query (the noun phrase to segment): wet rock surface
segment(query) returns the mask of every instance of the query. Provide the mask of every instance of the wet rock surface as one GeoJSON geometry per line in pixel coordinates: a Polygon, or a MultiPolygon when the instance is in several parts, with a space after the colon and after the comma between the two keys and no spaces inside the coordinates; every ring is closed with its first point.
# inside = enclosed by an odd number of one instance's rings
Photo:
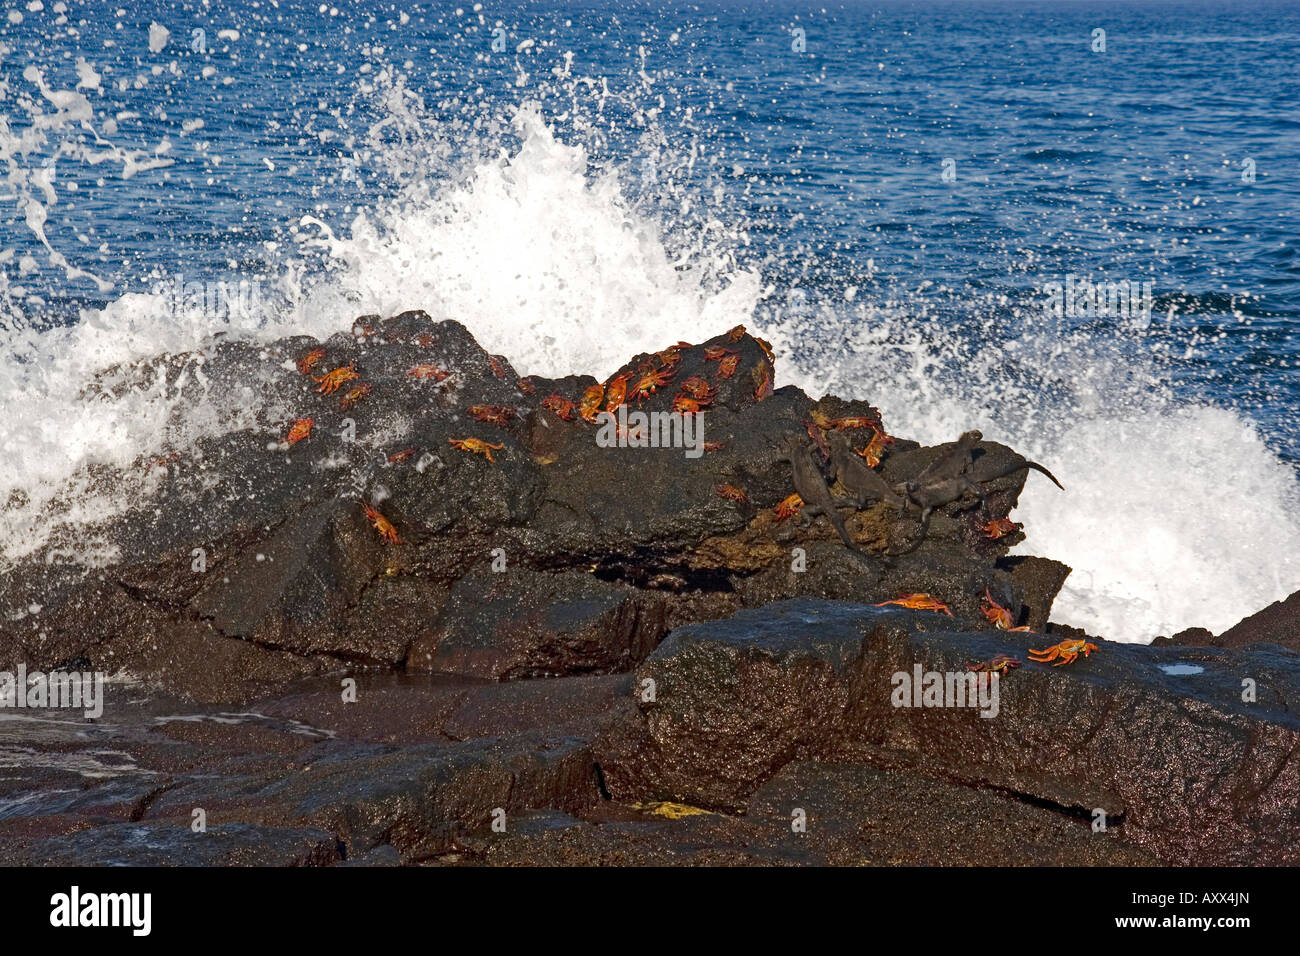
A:
{"type": "Polygon", "coordinates": [[[1267,644],[1277,645],[1293,651],[1300,651],[1300,592],[1296,592],[1284,600],[1276,602],[1248,617],[1217,636],[1204,629],[1194,628],[1173,636],[1168,642],[1180,645],[1205,644],[1221,647],[1236,648],[1267,644]]]}
{"type": "Polygon", "coordinates": [[[658,695],[613,727],[597,747],[609,791],[616,799],[683,801],[727,812],[740,812],[758,788],[792,760],[858,761],[999,793],[1089,824],[1103,812],[1108,828],[1165,861],[1173,863],[1295,863],[1300,857],[1296,816],[1300,769],[1294,757],[1300,727],[1293,710],[1300,688],[1292,654],[1272,647],[1234,653],[1206,648],[1162,649],[1107,643],[1066,667],[1029,661],[1026,650],[1043,643],[1039,635],[1000,632],[958,633],[938,614],[800,600],[743,612],[729,621],[680,628],[636,672],[638,682],[652,680],[658,695]],[[1000,680],[996,714],[985,718],[975,706],[895,706],[893,676],[920,672],[960,673],[966,665],[1001,653],[1025,662],[1000,680]],[[1244,677],[1255,682],[1255,700],[1243,700],[1244,677]]]}
{"type": "MultiPolygon", "coordinates": [[[[0,575],[0,643],[28,670],[77,669],[114,675],[101,718],[0,709],[0,744],[13,771],[0,782],[0,862],[199,865],[594,864],[991,864],[1296,863],[1296,666],[1289,600],[1207,645],[1100,646],[1060,667],[1031,662],[1026,651],[1086,636],[1048,622],[1068,566],[1008,552],[1032,530],[1009,521],[1027,474],[1013,449],[981,440],[968,471],[980,490],[937,507],[922,539],[917,511],[876,500],[841,511],[852,552],[824,516],[801,516],[783,451],[842,437],[893,488],[952,451],[892,437],[871,405],[773,388],[770,349],[742,330],[636,357],[607,379],[519,377],[506,358],[487,354],[462,326],[416,313],[359,319],[351,334],[257,345],[232,342],[148,368],[109,370],[98,387],[246,391],[257,422],[143,462],[135,474],[86,477],[138,485],[139,507],[93,530],[114,557],[92,571],[63,562],[58,541],[0,575]],[[959,675],[1002,654],[1020,665],[1000,676],[996,717],[970,707],[895,707],[893,675],[933,671],[959,675]],[[627,414],[702,410],[701,446],[637,447],[652,427],[627,414]],[[623,403],[618,433],[588,418],[623,403]],[[927,597],[937,611],[877,604],[927,597]]],[[[826,468],[833,495],[848,497],[826,468]]]]}
{"type": "Polygon", "coordinates": [[[1109,643],[1061,668],[1024,659],[1036,635],[953,630],[947,615],[801,597],[718,621],[678,627],[631,673],[503,681],[374,672],[357,676],[355,702],[336,678],[312,679],[235,708],[188,703],[130,686],[114,686],[97,722],[7,714],[0,721],[0,749],[20,771],[6,779],[0,797],[0,863],[357,865],[862,864],[991,865],[1288,864],[1297,862],[1297,683],[1293,655],[1280,649],[1149,648],[1109,643]],[[996,715],[981,716],[979,706],[895,707],[896,674],[954,671],[998,653],[1014,654],[1025,663],[999,680],[996,715]],[[1257,700],[1240,699],[1242,674],[1257,680],[1257,700]]]}
{"type": "MultiPolygon", "coordinates": [[[[323,343],[299,337],[267,345],[228,342],[168,364],[105,373],[103,389],[167,385],[201,402],[208,391],[247,392],[260,422],[142,462],[139,472],[112,480],[138,483],[141,506],[96,530],[117,559],[93,572],[63,563],[54,544],[0,578],[0,640],[30,666],[49,669],[77,660],[110,674],[127,673],[199,701],[244,701],[286,681],[359,666],[501,679],[626,670],[644,658],[673,626],[800,594],[872,602],[915,591],[944,593],[961,618],[979,626],[985,589],[1020,617],[1028,588],[1041,618],[1054,591],[998,565],[1022,532],[992,539],[981,527],[1010,513],[1025,479],[1024,470],[984,483],[985,501],[963,499],[937,510],[922,541],[916,513],[902,514],[880,502],[846,516],[848,530],[866,556],[849,553],[823,516],[806,525],[776,510],[794,489],[780,450],[793,437],[810,446],[830,433],[847,434],[890,484],[907,479],[944,451],[887,436],[876,408],[830,397],[815,401],[792,387],[772,391],[773,360],[764,344],[738,329],[702,343],[635,357],[606,380],[520,378],[504,358],[487,354],[461,325],[414,312],[385,319],[369,317],[323,343]],[[620,447],[604,447],[582,403],[595,387],[601,408],[660,415],[676,407],[702,409],[702,433],[695,447],[627,447],[659,430],[626,422],[620,447]]],[[[993,475],[1019,456],[988,441],[978,447],[974,471],[993,475]]]]}

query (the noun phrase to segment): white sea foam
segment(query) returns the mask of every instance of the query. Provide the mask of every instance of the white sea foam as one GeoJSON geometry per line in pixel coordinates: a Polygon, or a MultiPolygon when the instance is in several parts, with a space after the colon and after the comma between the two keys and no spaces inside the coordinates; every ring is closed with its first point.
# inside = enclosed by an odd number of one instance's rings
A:
{"type": "Polygon", "coordinates": [[[1166,409],[1138,418],[1103,418],[1079,421],[1042,453],[1060,464],[1053,469],[1068,490],[1065,495],[1032,475],[1017,516],[1033,531],[1024,551],[1060,559],[1075,568],[1054,608],[1054,617],[1104,636],[1143,641],[1199,624],[1217,633],[1300,586],[1300,512],[1294,472],[1267,448],[1257,430],[1230,410],[1192,407],[1166,409]]]}
{"type": "Polygon", "coordinates": [[[1013,330],[1004,315],[989,320],[973,334],[953,335],[917,302],[885,308],[857,307],[849,317],[836,313],[800,317],[785,329],[781,341],[851,325],[844,338],[795,364],[794,381],[812,392],[855,393],[878,404],[891,431],[928,444],[949,441],[972,426],[1049,467],[1066,490],[1031,472],[1014,518],[1026,524],[1027,541],[1015,552],[1056,558],[1074,569],[1053,609],[1053,619],[1110,639],[1141,643],[1197,625],[1217,632],[1300,588],[1300,490],[1294,470],[1269,449],[1256,426],[1234,410],[1180,403],[1162,381],[1170,344],[1159,336],[1116,327],[1069,332],[1044,315],[1017,315],[1013,330]]]}
{"type": "Polygon", "coordinates": [[[56,541],[65,559],[98,566],[115,556],[92,535],[79,533],[127,510],[150,490],[151,477],[140,466],[140,458],[168,446],[187,447],[201,436],[252,426],[258,404],[253,382],[243,394],[203,388],[202,355],[192,356],[177,373],[148,376],[106,369],[142,361],[162,371],[168,354],[185,353],[210,342],[213,332],[241,330],[200,313],[177,313],[161,295],[127,294],[102,311],[86,311],[78,324],[38,332],[11,327],[0,355],[0,457],[6,463],[0,477],[0,565],[56,541]],[[87,470],[99,465],[118,470],[122,475],[109,482],[87,470]],[[182,389],[197,382],[204,399],[182,398],[182,389]],[[118,391],[111,387],[129,379],[134,385],[118,391]],[[87,388],[97,378],[104,388],[87,388]]]}
{"type": "Polygon", "coordinates": [[[614,370],[632,354],[748,321],[760,293],[759,275],[738,269],[717,281],[711,248],[688,260],[670,256],[659,223],[637,211],[625,196],[618,169],[590,176],[586,151],[558,140],[535,107],[525,106],[515,114],[512,125],[519,144],[516,151],[479,162],[458,182],[432,192],[421,182],[375,218],[358,215],[346,237],[338,237],[317,219],[304,219],[308,245],[322,248],[340,268],[329,295],[322,292],[312,307],[338,327],[360,312],[387,314],[420,307],[438,319],[455,318],[468,326],[487,350],[507,355],[528,372],[558,376],[581,370],[599,375],[614,370]]]}
{"type": "MultiPolygon", "coordinates": [[[[740,271],[720,282],[704,277],[716,265],[704,257],[673,261],[654,221],[635,211],[620,190],[618,171],[590,179],[585,151],[559,141],[533,107],[524,106],[514,117],[515,152],[474,164],[439,189],[420,179],[373,218],[360,214],[343,237],[307,216],[301,234],[305,250],[325,253],[324,275],[303,280],[303,262],[287,262],[276,290],[279,304],[250,314],[218,315],[204,308],[178,309],[172,296],[153,293],[124,294],[102,310],[87,310],[75,325],[33,333],[13,302],[0,356],[0,452],[9,462],[0,479],[0,566],[57,541],[61,558],[97,565],[113,560],[114,552],[92,535],[77,533],[134,507],[151,486],[139,462],[168,448],[188,448],[199,437],[252,426],[260,402],[251,389],[243,395],[204,389],[202,401],[181,400],[180,383],[158,375],[148,388],[84,391],[103,369],[203,349],[215,334],[265,341],[291,334],[328,335],[348,328],[358,314],[421,308],[435,317],[464,321],[488,350],[508,355],[521,370],[543,374],[612,370],[632,354],[745,321],[757,297],[758,276],[740,271]],[[87,476],[89,465],[123,470],[124,480],[109,483],[87,476]]],[[[184,375],[202,377],[202,357],[195,357],[184,375]]]]}

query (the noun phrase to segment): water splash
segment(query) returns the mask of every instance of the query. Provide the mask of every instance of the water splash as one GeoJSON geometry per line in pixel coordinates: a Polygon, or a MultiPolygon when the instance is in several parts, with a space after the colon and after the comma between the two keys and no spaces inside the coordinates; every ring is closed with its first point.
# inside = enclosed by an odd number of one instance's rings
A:
{"type": "MultiPolygon", "coordinates": [[[[112,549],[92,529],[148,499],[152,486],[137,464],[145,456],[256,423],[247,395],[205,392],[201,402],[183,401],[174,377],[146,375],[143,386],[108,392],[85,388],[103,370],[201,349],[218,333],[262,340],[303,333],[321,337],[347,328],[357,314],[418,308],[464,322],[484,345],[530,373],[607,372],[636,352],[707,337],[742,321],[756,327],[778,347],[780,377],[809,391],[867,398],[881,408],[892,431],[928,442],[944,441],[973,426],[1047,464],[1067,486],[1064,494],[1031,476],[1018,514],[1031,535],[1023,550],[1064,560],[1076,569],[1057,603],[1056,619],[1114,639],[1143,641],[1196,624],[1218,630],[1300,586],[1300,525],[1295,474],[1268,448],[1252,422],[1231,410],[1180,403],[1167,384],[1192,348],[1159,327],[1138,334],[1100,324],[1072,328],[998,300],[956,300],[954,290],[897,286],[868,267],[847,289],[797,279],[810,268],[807,248],[787,250],[787,261],[746,261],[747,223],[726,198],[746,177],[710,147],[711,135],[669,137],[656,121],[667,86],[642,68],[630,90],[613,94],[603,82],[571,77],[565,62],[548,76],[522,81],[515,104],[480,101],[426,108],[394,71],[362,83],[379,116],[359,131],[339,173],[364,191],[378,177],[394,185],[385,200],[355,211],[347,225],[303,209],[269,263],[268,297],[257,311],[218,315],[157,293],[128,293],[66,327],[47,328],[5,281],[0,291],[7,318],[0,364],[0,452],[10,465],[0,477],[0,561],[12,561],[50,544],[64,558],[93,566],[113,561],[112,549]]],[[[65,126],[81,123],[81,106],[41,80],[37,87],[65,126]]],[[[49,204],[38,172],[26,171],[24,210],[49,204]]],[[[108,150],[127,172],[164,159],[108,150]]],[[[77,88],[93,89],[99,75],[86,63],[77,88]]],[[[195,355],[181,372],[201,380],[202,360],[195,355]]]]}
{"type": "Polygon", "coordinates": [[[304,245],[324,250],[335,270],[331,288],[312,303],[337,328],[361,311],[387,315],[420,307],[437,319],[454,318],[466,324],[489,351],[506,354],[528,372],[559,376],[579,370],[600,374],[611,371],[632,354],[749,320],[759,294],[759,275],[739,269],[723,278],[712,256],[672,259],[662,224],[633,207],[623,183],[624,170],[609,169],[591,176],[587,151],[558,139],[534,103],[516,109],[510,127],[519,144],[516,150],[476,163],[458,184],[431,191],[423,181],[373,216],[360,214],[342,239],[320,220],[308,216],[302,223],[316,233],[304,245]]]}
{"type": "Polygon", "coordinates": [[[1074,569],[1053,609],[1053,619],[1117,641],[1144,642],[1197,625],[1218,632],[1300,587],[1300,489],[1294,471],[1269,448],[1255,424],[1234,410],[1181,402],[1167,383],[1196,343],[1175,342],[1164,328],[1093,322],[1074,329],[1035,309],[970,308],[964,313],[985,316],[972,327],[957,329],[952,316],[921,296],[881,292],[876,303],[779,313],[778,342],[825,343],[796,354],[793,379],[805,389],[855,395],[876,402],[894,432],[928,443],[948,441],[972,427],[1048,466],[1066,487],[1064,494],[1031,472],[1015,516],[1029,536],[1017,552],[1056,558],[1074,569]]]}

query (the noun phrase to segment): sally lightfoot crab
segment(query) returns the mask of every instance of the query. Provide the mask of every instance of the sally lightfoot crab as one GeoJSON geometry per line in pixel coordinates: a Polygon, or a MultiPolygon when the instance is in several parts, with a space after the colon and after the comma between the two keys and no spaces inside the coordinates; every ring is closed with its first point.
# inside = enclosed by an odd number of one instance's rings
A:
{"type": "Polygon", "coordinates": [[[1091,651],[1097,651],[1099,646],[1081,639],[1068,639],[1043,650],[1029,649],[1030,659],[1040,663],[1049,661],[1056,660],[1055,666],[1072,663],[1082,653],[1085,657],[1089,656],[1091,651]]]}

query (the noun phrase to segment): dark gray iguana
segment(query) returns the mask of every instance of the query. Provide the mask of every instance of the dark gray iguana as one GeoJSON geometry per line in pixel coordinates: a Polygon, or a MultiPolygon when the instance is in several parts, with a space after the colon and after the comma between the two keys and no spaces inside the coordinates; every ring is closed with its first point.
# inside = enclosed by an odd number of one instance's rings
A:
{"type": "Polygon", "coordinates": [[[787,441],[777,458],[791,463],[792,479],[796,492],[804,503],[801,512],[801,521],[806,525],[815,515],[822,514],[831,523],[847,548],[859,555],[866,556],[849,535],[837,507],[852,507],[852,502],[834,498],[821,470],[812,457],[813,446],[805,447],[797,436],[787,441]]]}
{"type": "Polygon", "coordinates": [[[1039,463],[1023,458],[991,474],[974,475],[974,453],[983,436],[977,429],[962,434],[954,445],[933,460],[913,478],[894,487],[896,491],[921,510],[920,535],[905,551],[892,553],[909,553],[919,547],[928,532],[928,521],[933,510],[959,500],[969,492],[979,497],[980,507],[984,507],[985,495],[981,483],[1000,479],[1023,469],[1036,470],[1048,477],[1058,488],[1065,490],[1052,473],[1039,463]]]}
{"type": "Polygon", "coordinates": [[[853,502],[860,511],[868,500],[881,500],[901,511],[905,509],[907,502],[880,474],[870,468],[854,450],[850,438],[842,432],[832,432],[829,437],[829,446],[831,462],[838,480],[853,496],[853,502]]]}
{"type": "Polygon", "coordinates": [[[913,478],[903,483],[899,490],[908,495],[924,486],[960,478],[973,466],[974,452],[983,436],[977,429],[963,433],[953,447],[937,456],[913,478]]]}

